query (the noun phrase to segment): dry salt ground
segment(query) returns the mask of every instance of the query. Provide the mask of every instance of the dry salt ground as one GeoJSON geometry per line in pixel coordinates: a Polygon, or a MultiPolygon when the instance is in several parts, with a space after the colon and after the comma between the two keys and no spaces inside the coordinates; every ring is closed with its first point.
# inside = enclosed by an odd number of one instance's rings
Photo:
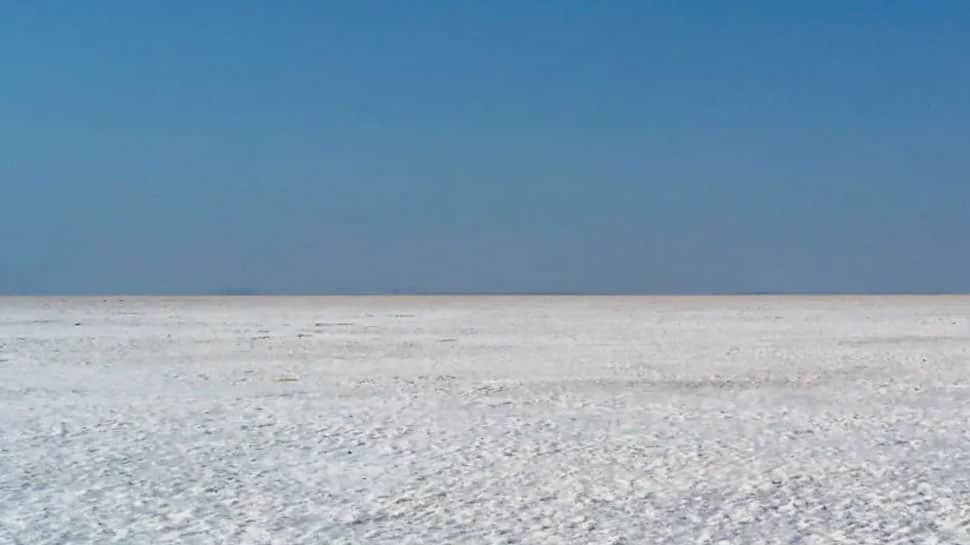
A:
{"type": "Polygon", "coordinates": [[[0,299],[0,544],[393,544],[512,543],[535,544],[970,543],[970,297],[674,298],[553,297],[0,299]]]}

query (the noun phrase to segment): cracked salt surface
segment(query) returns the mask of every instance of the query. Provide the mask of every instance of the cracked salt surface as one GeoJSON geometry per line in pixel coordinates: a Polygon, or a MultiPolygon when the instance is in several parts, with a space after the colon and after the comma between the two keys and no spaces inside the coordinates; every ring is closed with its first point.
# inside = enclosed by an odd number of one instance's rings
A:
{"type": "Polygon", "coordinates": [[[109,543],[279,543],[970,543],[970,297],[709,298],[455,297],[371,298],[0,299],[0,544],[109,543]]]}

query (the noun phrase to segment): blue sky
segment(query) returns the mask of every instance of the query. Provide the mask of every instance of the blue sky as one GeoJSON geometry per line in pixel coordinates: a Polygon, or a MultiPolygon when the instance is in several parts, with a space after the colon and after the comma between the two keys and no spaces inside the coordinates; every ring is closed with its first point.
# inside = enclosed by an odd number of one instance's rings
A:
{"type": "Polygon", "coordinates": [[[683,293],[786,292],[970,292],[970,3],[963,2],[284,2],[7,2],[0,10],[0,293],[211,293],[239,289],[278,293],[498,292],[683,293]]]}

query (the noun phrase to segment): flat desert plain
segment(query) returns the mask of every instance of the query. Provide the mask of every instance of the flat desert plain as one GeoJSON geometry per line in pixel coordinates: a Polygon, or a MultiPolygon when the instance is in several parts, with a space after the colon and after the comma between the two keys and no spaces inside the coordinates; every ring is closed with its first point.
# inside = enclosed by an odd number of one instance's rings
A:
{"type": "Polygon", "coordinates": [[[512,543],[537,544],[970,543],[970,297],[549,297],[93,298],[0,298],[0,544],[395,544],[512,543]]]}

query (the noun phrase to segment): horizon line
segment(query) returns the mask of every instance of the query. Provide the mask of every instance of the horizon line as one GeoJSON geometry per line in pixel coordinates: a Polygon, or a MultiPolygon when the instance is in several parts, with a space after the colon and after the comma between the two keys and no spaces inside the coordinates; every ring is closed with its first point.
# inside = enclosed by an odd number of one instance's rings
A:
{"type": "Polygon", "coordinates": [[[127,298],[174,297],[178,298],[199,297],[224,297],[228,298],[263,297],[456,297],[460,296],[477,297],[512,297],[516,296],[581,297],[799,297],[884,296],[970,296],[970,291],[957,292],[943,291],[785,291],[689,292],[561,291],[422,291],[326,292],[281,292],[249,290],[224,290],[226,291],[208,292],[157,293],[150,292],[116,293],[79,292],[75,293],[33,293],[29,292],[11,293],[0,293],[0,297],[48,297],[127,298]]]}

